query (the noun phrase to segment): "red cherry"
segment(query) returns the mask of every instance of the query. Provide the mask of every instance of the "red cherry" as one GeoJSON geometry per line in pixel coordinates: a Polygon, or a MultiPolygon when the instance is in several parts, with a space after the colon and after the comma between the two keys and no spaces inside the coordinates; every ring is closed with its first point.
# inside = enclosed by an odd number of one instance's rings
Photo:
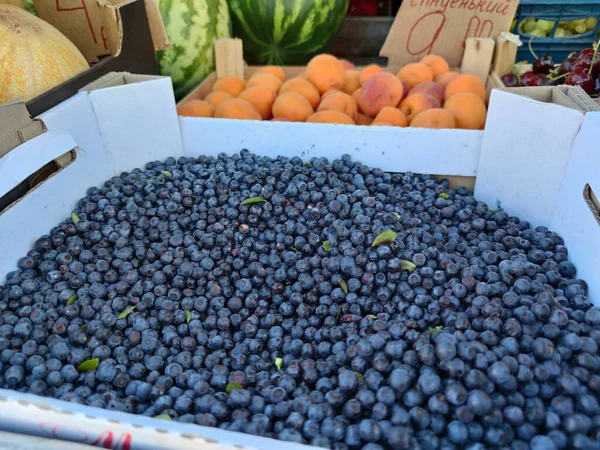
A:
{"type": "Polygon", "coordinates": [[[591,57],[593,57],[594,51],[594,49],[593,48],[587,48],[582,50],[577,54],[576,58],[578,58],[578,59],[584,56],[589,56],[591,60],[591,57]]]}
{"type": "Polygon", "coordinates": [[[543,81],[542,77],[539,75],[532,72],[525,72],[521,77],[521,83],[525,85],[526,86],[541,86],[543,81]]]}
{"type": "Polygon", "coordinates": [[[589,69],[592,63],[592,59],[590,55],[590,57],[585,56],[583,57],[578,59],[571,65],[570,70],[571,72],[577,70],[581,68],[586,70],[590,70],[589,69]]]}
{"type": "Polygon", "coordinates": [[[507,88],[512,87],[518,86],[520,84],[517,76],[513,74],[507,74],[503,76],[502,76],[501,80],[507,88]]]}
{"type": "Polygon", "coordinates": [[[589,94],[594,90],[595,84],[593,79],[586,70],[578,70],[573,72],[566,78],[565,83],[566,85],[581,86],[584,91],[589,94]]]}
{"type": "Polygon", "coordinates": [[[548,74],[554,66],[554,60],[550,55],[544,54],[537,59],[533,65],[533,72],[540,74],[548,74]]]}
{"type": "Polygon", "coordinates": [[[597,54],[597,55],[592,64],[592,74],[597,77],[600,76],[600,54],[597,54]]]}
{"type": "Polygon", "coordinates": [[[572,65],[576,60],[576,59],[572,57],[564,60],[561,64],[558,71],[558,74],[561,75],[565,74],[569,72],[572,65]]]}
{"type": "Polygon", "coordinates": [[[591,93],[591,94],[600,95],[600,77],[598,78],[596,78],[594,82],[594,88],[591,93]]]}

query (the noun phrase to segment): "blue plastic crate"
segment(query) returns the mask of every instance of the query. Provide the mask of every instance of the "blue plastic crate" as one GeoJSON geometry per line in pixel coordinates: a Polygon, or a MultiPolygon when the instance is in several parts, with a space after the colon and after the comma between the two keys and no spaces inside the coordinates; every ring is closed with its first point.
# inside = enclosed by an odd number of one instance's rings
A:
{"type": "Polygon", "coordinates": [[[568,57],[571,52],[589,48],[598,37],[600,30],[600,0],[521,0],[515,18],[514,27],[511,31],[520,36],[524,44],[518,51],[516,60],[533,62],[534,58],[529,51],[528,44],[532,36],[519,30],[519,26],[525,19],[532,18],[550,21],[554,22],[552,29],[547,37],[535,37],[531,43],[532,48],[538,56],[545,53],[550,54],[558,63],[568,57]],[[583,33],[567,37],[554,37],[560,22],[594,17],[599,20],[594,28],[583,33]]]}

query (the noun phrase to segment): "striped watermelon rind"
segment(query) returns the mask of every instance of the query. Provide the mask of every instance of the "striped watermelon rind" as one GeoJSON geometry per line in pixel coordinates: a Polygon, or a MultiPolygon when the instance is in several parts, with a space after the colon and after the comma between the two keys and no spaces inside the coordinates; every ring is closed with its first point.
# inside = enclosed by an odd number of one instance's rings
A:
{"type": "Polygon", "coordinates": [[[24,9],[32,14],[36,16],[38,16],[33,0],[25,0],[24,3],[24,9]]]}
{"type": "Polygon", "coordinates": [[[199,84],[215,67],[213,43],[216,39],[231,38],[231,23],[226,0],[159,0],[159,8],[170,43],[170,49],[157,51],[157,58],[161,74],[172,78],[176,98],[180,98],[184,96],[199,84]]]}
{"type": "Polygon", "coordinates": [[[235,37],[243,39],[244,51],[255,56],[259,63],[278,65],[304,64],[314,55],[322,50],[339,29],[346,15],[350,0],[228,0],[235,37]]]}

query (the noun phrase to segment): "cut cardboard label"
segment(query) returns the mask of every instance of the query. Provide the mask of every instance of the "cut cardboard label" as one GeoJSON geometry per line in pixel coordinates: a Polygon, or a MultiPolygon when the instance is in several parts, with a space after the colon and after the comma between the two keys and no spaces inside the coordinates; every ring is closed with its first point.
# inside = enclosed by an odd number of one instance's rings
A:
{"type": "MultiPolygon", "coordinates": [[[[36,9],[40,17],[51,24],[64,34],[67,38],[77,46],[89,63],[97,62],[100,57],[110,55],[118,55],[120,51],[122,32],[120,20],[115,7],[105,0],[57,0],[53,1],[43,0],[35,0],[36,9]]],[[[128,2],[120,2],[124,4],[128,2]]]]}
{"type": "MultiPolygon", "coordinates": [[[[100,57],[112,55],[117,56],[121,50],[123,32],[119,8],[137,0],[34,0],[37,12],[41,18],[52,25],[60,31],[72,42],[76,45],[90,64],[98,61],[100,57]]],[[[145,0],[146,10],[154,44],[156,50],[168,48],[168,41],[165,29],[158,8],[157,0],[145,0]]]]}
{"type": "Polygon", "coordinates": [[[28,140],[41,134],[45,131],[44,125],[42,121],[31,119],[28,111],[25,105],[22,101],[12,101],[0,106],[0,159],[10,151],[28,140]]]}
{"type": "Polygon", "coordinates": [[[425,55],[434,54],[443,56],[451,67],[460,65],[466,39],[470,37],[495,39],[501,32],[508,31],[518,5],[518,0],[404,0],[379,55],[389,58],[388,66],[398,67],[422,59],[425,55]]]}

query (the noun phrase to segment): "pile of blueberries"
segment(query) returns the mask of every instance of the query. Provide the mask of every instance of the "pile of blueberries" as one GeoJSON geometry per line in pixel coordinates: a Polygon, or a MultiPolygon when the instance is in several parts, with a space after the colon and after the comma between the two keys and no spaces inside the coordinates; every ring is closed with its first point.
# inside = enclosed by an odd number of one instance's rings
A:
{"type": "Polygon", "coordinates": [[[387,173],[342,156],[340,160],[259,157],[245,150],[232,156],[167,159],[110,179],[100,188],[90,188],[69,219],[42,236],[0,287],[0,387],[93,406],[338,449],[600,449],[600,311],[586,299],[586,282],[578,278],[561,236],[477,201],[467,189],[450,190],[448,182],[425,175],[387,173]]]}

